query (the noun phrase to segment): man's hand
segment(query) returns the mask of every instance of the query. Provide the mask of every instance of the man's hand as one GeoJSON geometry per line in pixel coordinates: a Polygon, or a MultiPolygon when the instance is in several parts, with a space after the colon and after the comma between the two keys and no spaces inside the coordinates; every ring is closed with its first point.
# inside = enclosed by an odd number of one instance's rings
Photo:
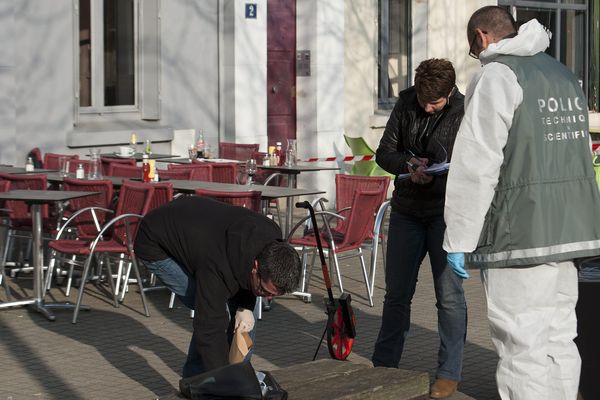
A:
{"type": "Polygon", "coordinates": [[[465,279],[469,278],[469,274],[466,271],[464,267],[464,253],[448,253],[447,258],[448,264],[455,274],[456,273],[459,277],[465,279]]]}
{"type": "Polygon", "coordinates": [[[236,313],[235,318],[235,329],[241,332],[250,332],[253,328],[255,324],[255,319],[252,311],[250,310],[240,308],[236,313]]]}

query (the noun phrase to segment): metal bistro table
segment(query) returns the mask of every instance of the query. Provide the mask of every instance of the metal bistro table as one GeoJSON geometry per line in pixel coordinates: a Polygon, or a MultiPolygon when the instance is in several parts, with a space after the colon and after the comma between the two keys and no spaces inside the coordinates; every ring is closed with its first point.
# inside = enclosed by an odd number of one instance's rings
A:
{"type": "Polygon", "coordinates": [[[194,193],[195,189],[203,189],[219,191],[241,192],[254,191],[260,191],[262,200],[266,201],[279,198],[292,198],[298,196],[322,194],[326,191],[315,189],[301,189],[273,186],[268,186],[256,184],[246,185],[213,182],[199,181],[177,180],[171,180],[174,190],[185,193],[194,193]]]}
{"type": "MultiPolygon", "coordinates": [[[[339,170],[340,168],[336,166],[327,165],[312,163],[304,163],[302,164],[298,164],[291,166],[268,166],[258,165],[257,168],[262,169],[269,170],[282,173],[288,175],[288,188],[296,188],[297,176],[302,172],[312,172],[324,170],[339,170]]],[[[293,216],[294,200],[292,195],[286,198],[286,217],[284,234],[288,235],[291,225],[293,216]]],[[[323,191],[319,193],[325,193],[323,191]]]]}
{"type": "MultiPolygon", "coordinates": [[[[268,186],[255,184],[247,185],[233,184],[213,182],[188,180],[166,180],[162,182],[171,182],[174,190],[182,193],[193,194],[196,189],[204,189],[218,191],[241,192],[254,191],[261,191],[261,197],[264,203],[272,199],[283,198],[288,199],[299,196],[322,194],[326,191],[315,189],[299,189],[291,187],[268,186]]],[[[49,182],[56,183],[61,183],[64,178],[57,172],[46,173],[49,182]]],[[[119,188],[123,181],[132,178],[108,176],[102,178],[112,181],[114,187],[119,188]]],[[[72,173],[68,176],[73,177],[72,173]]],[[[286,231],[283,235],[287,235],[286,231]]]]}
{"type": "Polygon", "coordinates": [[[6,192],[0,192],[0,200],[9,200],[24,201],[31,206],[32,225],[33,259],[33,299],[10,301],[0,304],[1,308],[31,304],[34,310],[41,313],[50,321],[54,321],[55,317],[48,309],[49,307],[64,308],[69,308],[75,305],[66,303],[62,304],[55,303],[51,304],[45,304],[43,296],[43,261],[41,205],[57,202],[63,202],[71,199],[89,196],[98,194],[98,192],[68,191],[30,190],[13,190],[6,192]]]}
{"type": "MultiPolygon", "coordinates": [[[[130,156],[122,156],[117,152],[113,152],[111,153],[101,153],[100,156],[102,157],[120,159],[134,159],[138,162],[143,160],[144,153],[137,152],[130,156]]],[[[180,157],[178,155],[166,154],[154,153],[150,153],[147,157],[151,160],[157,160],[168,159],[176,157],[180,157]]]]}
{"type": "Polygon", "coordinates": [[[58,172],[58,170],[54,169],[45,169],[37,168],[30,172],[26,171],[24,167],[2,166],[0,166],[0,172],[15,174],[37,174],[41,173],[58,172]]]}
{"type": "Polygon", "coordinates": [[[179,157],[175,158],[166,158],[158,160],[163,163],[172,163],[177,164],[188,165],[192,164],[192,162],[196,164],[200,162],[213,163],[235,163],[242,164],[246,162],[244,161],[229,159],[215,158],[205,159],[207,158],[201,159],[197,159],[193,162],[190,158],[179,157]]]}

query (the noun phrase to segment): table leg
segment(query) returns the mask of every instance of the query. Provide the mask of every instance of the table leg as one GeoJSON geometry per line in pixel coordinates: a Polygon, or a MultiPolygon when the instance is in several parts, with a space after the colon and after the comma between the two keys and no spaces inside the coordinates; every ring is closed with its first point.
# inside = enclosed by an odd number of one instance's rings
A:
{"type": "MultiPolygon", "coordinates": [[[[287,197],[286,202],[286,216],[285,223],[284,238],[288,236],[292,225],[293,215],[294,201],[294,197],[287,197]]],[[[288,174],[288,187],[292,188],[296,188],[296,174],[288,174]]]]}
{"type": "Polygon", "coordinates": [[[32,237],[33,247],[32,251],[33,255],[33,291],[34,291],[32,308],[36,311],[42,313],[48,320],[53,321],[55,320],[55,316],[45,307],[43,297],[43,287],[44,283],[43,274],[43,260],[42,231],[41,204],[31,204],[32,224],[32,237]]]}

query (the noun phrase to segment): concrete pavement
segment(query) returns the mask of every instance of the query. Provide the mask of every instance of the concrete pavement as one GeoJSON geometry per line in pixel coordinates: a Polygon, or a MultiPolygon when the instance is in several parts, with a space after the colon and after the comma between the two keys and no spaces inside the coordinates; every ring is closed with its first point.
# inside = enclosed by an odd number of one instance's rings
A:
{"type": "MultiPolygon", "coordinates": [[[[51,322],[25,308],[0,309],[0,400],[41,399],[152,399],[171,396],[178,386],[179,375],[191,336],[192,324],[188,310],[178,303],[174,309],[167,308],[169,294],[163,290],[148,293],[151,317],[143,316],[139,294],[133,286],[120,307],[114,309],[107,294],[107,286],[96,287],[88,282],[84,302],[92,307],[92,311],[80,313],[78,324],[71,324],[71,311],[56,311],[56,322],[51,322]]],[[[320,271],[316,269],[310,290],[314,297],[311,304],[292,297],[277,298],[271,311],[265,313],[259,322],[253,364],[256,369],[268,370],[295,365],[311,360],[325,325],[323,298],[325,291],[320,271]]],[[[464,358],[464,378],[458,389],[463,393],[478,400],[498,399],[494,377],[497,359],[490,340],[485,312],[485,302],[478,274],[475,270],[464,284],[469,310],[467,343],[464,358]]],[[[412,324],[400,368],[435,373],[438,343],[436,310],[429,264],[427,258],[422,266],[412,311],[412,324]]],[[[379,327],[384,289],[383,271],[380,261],[375,290],[375,307],[369,308],[357,258],[342,261],[344,287],[352,294],[357,321],[357,338],[350,358],[352,362],[368,364],[379,327]]],[[[17,295],[31,294],[31,275],[21,275],[10,280],[17,295]]],[[[53,287],[46,301],[74,301],[78,291],[74,289],[68,300],[63,294],[63,288],[53,287]]],[[[328,358],[326,345],[321,348],[318,358],[328,358]]],[[[0,289],[0,300],[5,300],[4,290],[0,289]]]]}

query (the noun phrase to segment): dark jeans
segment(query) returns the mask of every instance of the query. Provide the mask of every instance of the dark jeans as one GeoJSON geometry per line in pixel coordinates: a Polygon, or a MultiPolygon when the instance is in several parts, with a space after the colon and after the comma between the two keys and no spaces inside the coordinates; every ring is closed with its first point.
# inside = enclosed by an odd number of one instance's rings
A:
{"type": "MultiPolygon", "coordinates": [[[[168,258],[169,259],[149,262],[151,261],[140,260],[147,268],[150,272],[155,274],[164,285],[176,294],[177,298],[187,307],[191,309],[195,309],[195,299],[196,287],[194,279],[190,276],[186,269],[180,266],[175,260],[168,258]]],[[[200,374],[206,372],[200,355],[197,350],[195,343],[196,330],[195,329],[188,349],[187,359],[183,367],[182,376],[184,378],[200,374]]],[[[238,306],[235,302],[230,300],[226,305],[228,311],[230,316],[230,321],[227,331],[228,343],[232,342],[235,320],[235,316],[238,306]]],[[[254,342],[256,327],[249,333],[254,342]]],[[[250,360],[252,353],[252,348],[247,355],[245,361],[250,360]]],[[[254,315],[257,320],[257,310],[255,306],[254,315]]]]}
{"type": "Polygon", "coordinates": [[[433,276],[438,317],[438,330],[440,338],[440,346],[438,354],[438,368],[436,377],[460,381],[461,377],[463,352],[466,334],[467,312],[461,279],[447,267],[446,254],[442,247],[445,225],[443,216],[425,217],[417,217],[392,211],[390,218],[387,249],[386,286],[381,328],[376,342],[372,361],[374,366],[398,367],[406,338],[410,325],[411,302],[415,291],[419,269],[425,255],[429,254],[433,276]]]}

